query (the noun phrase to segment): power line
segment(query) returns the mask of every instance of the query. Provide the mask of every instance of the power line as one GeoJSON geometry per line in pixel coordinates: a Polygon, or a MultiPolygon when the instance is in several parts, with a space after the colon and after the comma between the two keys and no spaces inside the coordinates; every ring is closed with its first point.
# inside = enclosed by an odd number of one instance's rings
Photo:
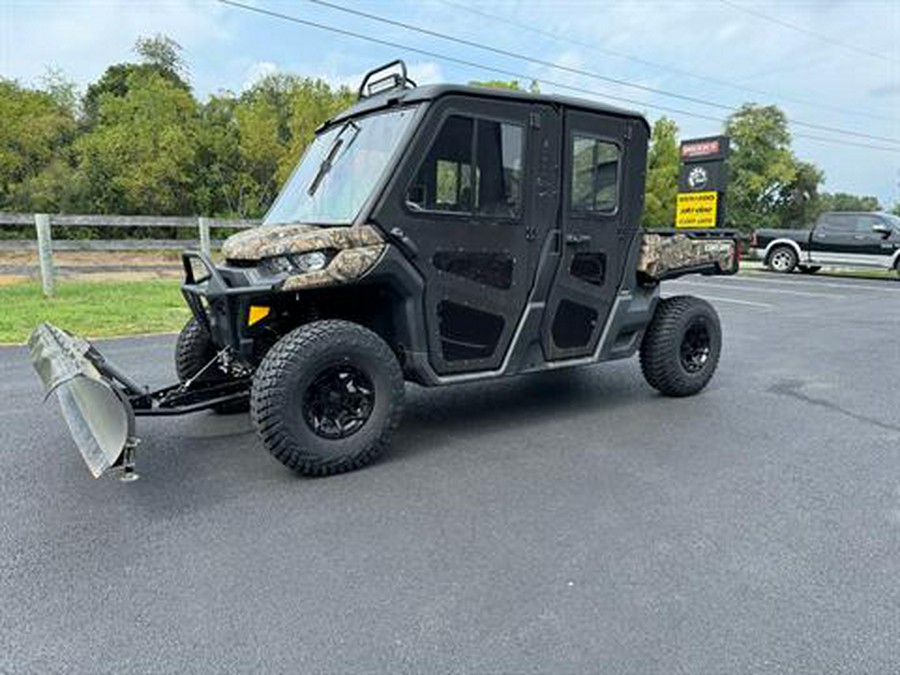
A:
{"type": "MultiPolygon", "coordinates": [[[[713,116],[642,101],[541,78],[535,78],[530,75],[451,56],[430,50],[414,47],[337,27],[312,21],[270,10],[241,3],[235,0],[217,0],[221,3],[255,13],[276,18],[301,25],[412,53],[517,79],[525,80],[534,79],[540,83],[557,88],[598,97],[624,102],[629,104],[723,124],[725,120],[713,116]]],[[[900,153],[900,148],[887,147],[838,139],[833,139],[796,133],[795,138],[807,138],[844,146],[860,147],[889,152],[900,153]]]]}
{"type": "Polygon", "coordinates": [[[866,111],[850,109],[782,94],[777,95],[765,90],[710,76],[696,73],[672,66],[653,61],[627,53],[600,46],[584,41],[574,39],[558,33],[540,28],[495,14],[452,0],[437,0],[446,6],[465,11],[478,16],[503,23],[563,42],[631,61],[649,67],[721,86],[764,96],[773,99],[777,98],[815,108],[875,119],[893,121],[893,117],[871,113],[866,111]]]}
{"type": "MultiPolygon", "coordinates": [[[[731,112],[735,107],[687,95],[643,85],[585,70],[533,57],[523,54],[487,45],[471,40],[450,35],[404,22],[347,7],[324,0],[305,0],[311,3],[363,18],[455,43],[542,66],[630,88],[731,112]]],[[[881,136],[793,119],[789,119],[790,123],[801,127],[900,145],[900,139],[881,136]]]]}
{"type": "Polygon", "coordinates": [[[801,26],[797,25],[729,0],[718,0],[723,4],[735,9],[769,22],[801,33],[820,40],[832,45],[844,48],[854,52],[886,61],[893,64],[900,62],[896,59],[843,42],[801,26]]]}

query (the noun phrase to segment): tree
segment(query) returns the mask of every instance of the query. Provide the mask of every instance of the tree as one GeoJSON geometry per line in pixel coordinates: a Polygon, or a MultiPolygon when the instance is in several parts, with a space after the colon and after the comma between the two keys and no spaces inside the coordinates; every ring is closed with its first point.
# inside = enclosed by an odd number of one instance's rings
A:
{"type": "Polygon", "coordinates": [[[677,138],[678,129],[676,123],[663,116],[655,122],[653,126],[648,153],[648,167],[645,192],[645,203],[642,224],[646,227],[669,227],[674,226],[680,162],[677,138]]]}
{"type": "Polygon", "coordinates": [[[157,68],[160,72],[174,74],[182,78],[186,77],[188,68],[180,53],[183,49],[179,43],[165,35],[157,34],[153,38],[140,37],[136,40],[134,50],[142,59],[143,63],[157,68]]]}
{"type": "MultiPolygon", "coordinates": [[[[479,86],[483,87],[507,89],[517,91],[523,91],[525,90],[518,80],[513,80],[508,81],[500,80],[478,81],[470,81],[469,86],[479,86]]],[[[528,91],[533,94],[540,94],[540,86],[537,80],[532,80],[528,87],[528,91]]]]}
{"type": "Polygon", "coordinates": [[[821,197],[820,211],[878,211],[882,209],[877,197],[872,196],[861,196],[845,193],[834,193],[836,194],[823,193],[821,197]]]}
{"type": "Polygon", "coordinates": [[[788,228],[795,228],[806,227],[815,221],[822,209],[818,186],[824,179],[824,173],[813,164],[796,160],[794,177],[791,182],[782,188],[780,199],[780,226],[788,228]]]}
{"type": "Polygon", "coordinates": [[[199,125],[197,105],[191,94],[156,72],[136,71],[127,78],[125,96],[102,96],[100,101],[96,126],[76,143],[80,166],[88,186],[90,211],[101,213],[178,215],[195,213],[194,194],[198,130],[199,125]]]}
{"type": "MultiPolygon", "coordinates": [[[[55,164],[54,172],[58,173],[70,166],[71,148],[77,129],[77,124],[72,111],[51,93],[24,88],[15,81],[0,79],[0,118],[3,122],[0,126],[0,209],[31,210],[35,206],[31,197],[34,193],[33,183],[51,164],[55,164]]],[[[43,198],[40,202],[41,208],[54,209],[56,204],[43,198]]]]}
{"type": "Polygon", "coordinates": [[[900,201],[897,201],[893,207],[890,212],[891,213],[895,215],[900,216],[900,201]]]}
{"type": "Polygon", "coordinates": [[[187,68],[179,53],[182,48],[173,40],[160,34],[152,38],[137,38],[134,49],[144,60],[140,63],[121,63],[109,66],[99,80],[88,87],[82,102],[85,126],[92,127],[96,122],[101,99],[105,96],[124,97],[128,92],[128,83],[134,75],[137,79],[154,74],[160,76],[175,87],[190,93],[190,86],[184,78],[187,68]]]}
{"type": "Polygon", "coordinates": [[[780,212],[785,196],[790,194],[791,186],[797,179],[797,163],[790,149],[790,136],[787,126],[787,118],[777,106],[758,106],[748,102],[729,117],[725,126],[725,132],[731,139],[732,148],[728,162],[729,177],[727,222],[730,227],[746,230],[778,226],[782,220],[780,212]]]}

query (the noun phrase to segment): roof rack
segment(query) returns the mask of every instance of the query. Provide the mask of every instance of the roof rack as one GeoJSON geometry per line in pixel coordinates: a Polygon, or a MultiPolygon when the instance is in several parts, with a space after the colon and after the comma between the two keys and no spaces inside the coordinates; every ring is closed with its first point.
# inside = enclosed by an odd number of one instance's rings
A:
{"type": "Polygon", "coordinates": [[[358,98],[362,99],[397,88],[407,88],[417,86],[415,82],[408,77],[406,65],[403,60],[397,59],[372,70],[365,74],[358,90],[358,98]],[[393,72],[378,78],[373,77],[396,67],[400,72],[393,72]]]}

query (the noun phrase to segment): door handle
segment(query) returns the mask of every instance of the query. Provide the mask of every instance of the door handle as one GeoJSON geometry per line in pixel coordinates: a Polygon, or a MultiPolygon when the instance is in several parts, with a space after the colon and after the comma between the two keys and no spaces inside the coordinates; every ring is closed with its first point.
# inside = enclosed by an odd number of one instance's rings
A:
{"type": "Polygon", "coordinates": [[[583,245],[590,243],[591,239],[591,235],[581,234],[567,234],[565,237],[565,241],[566,245],[573,246],[583,245]]]}
{"type": "Polygon", "coordinates": [[[862,240],[866,239],[866,236],[857,234],[852,237],[856,240],[862,240]]]}

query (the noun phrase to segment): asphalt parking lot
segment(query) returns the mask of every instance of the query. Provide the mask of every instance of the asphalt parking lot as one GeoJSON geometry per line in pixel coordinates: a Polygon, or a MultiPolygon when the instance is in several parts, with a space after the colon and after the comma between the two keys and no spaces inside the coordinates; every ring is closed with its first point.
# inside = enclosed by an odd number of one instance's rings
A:
{"type": "MultiPolygon", "coordinates": [[[[406,417],[388,457],[364,471],[321,480],[297,479],[258,447],[247,416],[139,420],[144,443],[138,458],[141,481],[91,480],[52,400],[45,405],[23,348],[0,348],[0,673],[282,672],[397,673],[887,673],[900,667],[900,282],[755,274],[731,278],[690,278],[664,284],[665,294],[692,293],[710,299],[721,314],[726,341],[719,372],[705,393],[691,399],[665,400],[644,384],[636,359],[586,369],[429,391],[410,387],[406,417]]],[[[100,348],[138,378],[159,386],[173,377],[171,336],[100,342],[100,348]]]]}

